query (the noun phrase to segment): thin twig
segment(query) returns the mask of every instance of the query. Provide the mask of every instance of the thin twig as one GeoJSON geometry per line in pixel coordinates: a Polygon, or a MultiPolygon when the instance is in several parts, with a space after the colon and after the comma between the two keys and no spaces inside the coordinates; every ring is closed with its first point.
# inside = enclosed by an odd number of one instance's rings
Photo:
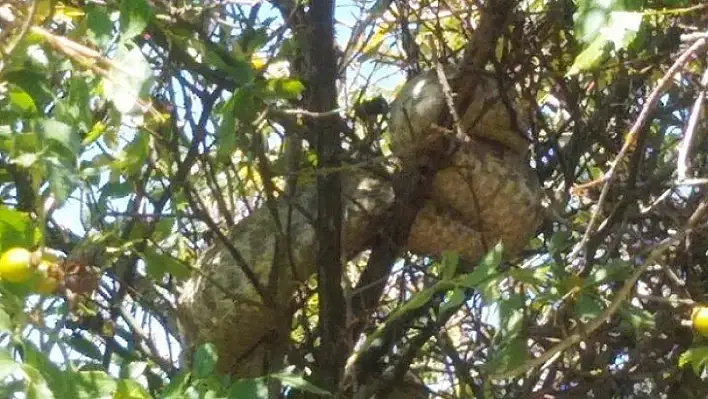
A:
{"type": "Polygon", "coordinates": [[[663,297],[648,295],[641,294],[637,294],[637,298],[641,300],[649,301],[650,302],[665,303],[673,305],[694,306],[698,303],[691,299],[685,299],[669,297],[663,297]]]}
{"type": "Polygon", "coordinates": [[[656,206],[662,202],[674,191],[673,188],[670,188],[666,190],[648,206],[641,206],[640,204],[640,214],[646,214],[653,210],[656,206]]]}
{"type": "Polygon", "coordinates": [[[625,139],[623,146],[611,166],[610,169],[600,181],[604,183],[602,191],[593,212],[584,235],[580,242],[576,246],[568,258],[575,258],[585,247],[591,236],[603,205],[607,197],[617,169],[629,151],[636,143],[639,135],[644,129],[645,125],[649,122],[651,114],[656,106],[664,89],[683,66],[691,59],[692,55],[706,45],[708,38],[701,38],[688,48],[674,63],[659,81],[654,89],[649,96],[639,116],[630,130],[625,139]]]}
{"type": "MultiPolygon", "coordinates": [[[[366,17],[361,20],[357,21],[352,30],[352,33],[348,41],[340,59],[340,63],[337,68],[337,76],[341,76],[341,75],[355,58],[359,50],[354,50],[367,27],[375,23],[378,18],[382,17],[389,8],[392,0],[379,0],[372,5],[370,9],[366,13],[366,17]]],[[[365,45],[366,41],[363,42],[362,47],[365,45]]]]}
{"type": "Polygon", "coordinates": [[[456,109],[452,90],[450,86],[445,73],[444,66],[440,63],[435,44],[432,38],[429,35],[429,45],[432,50],[438,80],[441,86],[446,103],[452,117],[457,139],[462,143],[469,141],[469,138],[464,131],[461,123],[461,119],[456,109]]]}
{"type": "Polygon", "coordinates": [[[568,337],[538,357],[530,360],[512,369],[493,374],[491,379],[506,379],[516,377],[551,360],[554,356],[580,342],[607,321],[616,312],[627,297],[641,275],[668,249],[677,242],[684,238],[703,218],[708,208],[708,199],[704,198],[687,222],[686,227],[680,232],[671,237],[668,237],[657,244],[642,252],[648,255],[616,294],[609,306],[596,317],[587,323],[575,327],[568,337]]]}
{"type": "Polygon", "coordinates": [[[694,32],[692,33],[682,34],[679,39],[683,42],[692,42],[701,38],[708,38],[708,32],[694,32]]]}
{"type": "MultiPolygon", "coordinates": [[[[11,44],[9,44],[3,53],[3,58],[7,58],[10,56],[17,46],[24,38],[29,30],[31,23],[34,18],[36,11],[36,0],[31,1],[31,2],[28,14],[20,29],[20,31],[16,37],[11,44]]],[[[0,73],[7,64],[0,60],[0,73]]],[[[0,12],[0,17],[4,16],[0,12]]],[[[7,22],[12,22],[4,19],[7,22]]]]}
{"type": "Polygon", "coordinates": [[[692,6],[681,8],[673,8],[657,10],[646,10],[642,13],[647,16],[670,15],[677,15],[689,13],[707,8],[708,4],[700,4],[692,6]]]}
{"type": "Polygon", "coordinates": [[[304,109],[277,109],[273,108],[270,111],[276,114],[288,115],[305,116],[313,118],[321,118],[339,115],[340,112],[344,111],[342,107],[328,111],[320,112],[309,111],[304,109]]]}
{"type": "Polygon", "coordinates": [[[692,179],[687,179],[680,181],[675,181],[671,183],[673,187],[688,186],[697,186],[708,185],[708,178],[690,178],[692,179]]]}
{"type": "Polygon", "coordinates": [[[148,335],[140,326],[130,313],[122,306],[120,306],[119,311],[122,317],[137,337],[146,345],[147,353],[154,362],[160,365],[163,370],[169,373],[173,370],[173,366],[170,361],[161,356],[157,347],[153,340],[148,335]]]}
{"type": "Polygon", "coordinates": [[[700,91],[694,103],[684,135],[678,152],[677,167],[677,173],[679,182],[686,179],[689,166],[689,154],[695,140],[696,127],[701,114],[705,97],[705,90],[708,83],[708,69],[706,69],[700,83],[700,91]]]}

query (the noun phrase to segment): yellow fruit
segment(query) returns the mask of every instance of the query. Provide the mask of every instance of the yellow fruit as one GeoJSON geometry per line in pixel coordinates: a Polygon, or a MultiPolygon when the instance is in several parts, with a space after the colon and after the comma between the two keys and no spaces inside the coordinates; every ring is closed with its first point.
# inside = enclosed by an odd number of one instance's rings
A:
{"type": "Polygon", "coordinates": [[[693,308],[692,319],[693,328],[699,333],[704,336],[708,336],[708,307],[701,306],[693,308]]]}
{"type": "Polygon", "coordinates": [[[59,284],[58,280],[54,279],[54,278],[42,276],[38,281],[34,288],[34,291],[41,294],[48,295],[55,293],[59,284]]]}
{"type": "Polygon", "coordinates": [[[3,253],[0,259],[0,279],[4,279],[8,281],[18,283],[27,280],[31,275],[33,271],[31,266],[32,262],[32,253],[24,248],[12,248],[3,253]]]}
{"type": "Polygon", "coordinates": [[[44,258],[37,267],[37,271],[38,277],[34,285],[33,290],[38,293],[48,295],[55,293],[59,285],[60,272],[57,264],[45,259],[44,258]]]}

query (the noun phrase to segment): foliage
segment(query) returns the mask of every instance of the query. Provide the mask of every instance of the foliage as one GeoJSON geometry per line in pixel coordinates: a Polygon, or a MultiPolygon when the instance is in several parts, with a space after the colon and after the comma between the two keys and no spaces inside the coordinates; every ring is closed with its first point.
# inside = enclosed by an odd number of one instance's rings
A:
{"type": "MultiPolygon", "coordinates": [[[[321,182],[323,159],[312,127],[334,115],[340,169],[364,167],[390,173],[401,167],[390,156],[382,97],[390,99],[408,72],[459,60],[479,16],[478,2],[458,1],[339,1],[337,35],[339,48],[323,50],[338,56],[336,110],[310,110],[307,96],[328,77],[308,75],[306,52],[318,43],[298,33],[302,15],[327,1],[220,2],[23,0],[0,5],[0,253],[14,246],[57,253],[73,291],[38,296],[26,285],[0,281],[0,397],[95,398],[266,397],[273,386],[288,398],[300,391],[325,396],[339,387],[327,386],[319,344],[327,328],[317,312],[329,304],[317,294],[315,277],[303,284],[295,298],[288,364],[258,378],[235,379],[216,370],[217,355],[212,346],[184,347],[175,300],[203,250],[224,238],[255,209],[267,207],[293,187],[321,182]],[[93,267],[101,278],[94,284],[82,282],[93,267]]],[[[691,307],[708,301],[708,246],[704,215],[707,162],[705,130],[707,6],[698,0],[632,1],[521,1],[494,49],[489,71],[514,81],[533,122],[529,132],[535,170],[544,190],[547,220],[521,256],[503,263],[498,246],[469,273],[460,274],[460,259],[450,253],[439,258],[404,255],[386,279],[385,295],[360,318],[368,320],[359,347],[350,342],[350,362],[366,354],[379,369],[409,370],[440,397],[524,397],[592,392],[597,397],[702,397],[707,352],[704,338],[690,330],[691,307]]],[[[360,257],[346,265],[343,292],[351,300],[350,282],[364,273],[360,257]]]]}

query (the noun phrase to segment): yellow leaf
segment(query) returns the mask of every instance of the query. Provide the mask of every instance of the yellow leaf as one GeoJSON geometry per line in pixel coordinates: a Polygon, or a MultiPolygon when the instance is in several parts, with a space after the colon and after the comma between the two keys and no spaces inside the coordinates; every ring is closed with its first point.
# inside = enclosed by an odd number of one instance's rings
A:
{"type": "Polygon", "coordinates": [[[266,60],[262,58],[255,55],[253,55],[250,62],[253,69],[257,71],[258,71],[262,70],[265,66],[266,64],[266,60]]]}
{"type": "Polygon", "coordinates": [[[52,14],[53,2],[52,0],[37,0],[35,6],[35,13],[33,17],[33,23],[37,24],[41,24],[48,16],[52,14]]]}
{"type": "Polygon", "coordinates": [[[70,6],[61,3],[57,5],[54,16],[55,20],[60,20],[67,21],[71,22],[78,17],[81,17],[85,15],[85,13],[82,9],[70,6]]]}
{"type": "Polygon", "coordinates": [[[367,54],[374,52],[378,49],[385,38],[389,30],[390,29],[386,27],[382,28],[377,28],[373,36],[367,42],[363,44],[362,53],[367,54]]]}

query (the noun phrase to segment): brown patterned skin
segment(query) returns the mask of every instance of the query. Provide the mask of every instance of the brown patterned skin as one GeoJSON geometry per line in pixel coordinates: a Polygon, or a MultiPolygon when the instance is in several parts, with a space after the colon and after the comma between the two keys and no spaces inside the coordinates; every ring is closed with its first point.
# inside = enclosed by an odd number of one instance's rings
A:
{"type": "MultiPolygon", "coordinates": [[[[416,254],[435,255],[451,249],[473,263],[500,240],[504,243],[506,257],[511,258],[525,246],[539,223],[540,213],[538,184],[526,160],[527,142],[514,129],[523,123],[510,123],[510,114],[499,98],[493,80],[483,80],[476,90],[478,98],[463,116],[464,126],[475,139],[453,154],[452,166],[437,172],[429,199],[414,221],[406,248],[416,254]]],[[[315,233],[307,215],[315,215],[314,187],[303,187],[301,194],[294,200],[306,213],[293,209],[292,223],[293,239],[287,260],[274,252],[276,232],[271,212],[264,207],[240,221],[231,233],[231,243],[253,270],[261,284],[267,285],[274,259],[278,258],[286,267],[279,271],[278,287],[271,293],[275,308],[266,306],[240,267],[223,244],[216,244],[205,251],[196,265],[202,270],[184,286],[179,301],[186,344],[185,352],[203,342],[214,342],[218,347],[220,369],[238,378],[262,376],[266,358],[276,342],[286,342],[291,326],[285,310],[298,282],[314,273],[315,233]]],[[[345,205],[344,242],[346,246],[343,258],[349,260],[364,250],[384,212],[393,202],[393,192],[389,182],[360,170],[345,175],[343,199],[345,205]]],[[[419,141],[446,106],[435,75],[429,73],[406,84],[392,106],[391,141],[394,151],[406,152],[410,145],[419,141]],[[405,99],[412,93],[423,97],[405,99]]],[[[278,204],[279,219],[285,220],[289,202],[281,199],[278,204]]]]}
{"type": "MultiPolygon", "coordinates": [[[[528,152],[529,142],[521,133],[527,129],[527,123],[523,118],[523,113],[515,111],[523,109],[524,103],[520,101],[514,103],[514,109],[507,106],[506,102],[514,98],[509,89],[506,96],[501,96],[497,81],[490,76],[482,75],[475,78],[474,98],[465,111],[459,115],[464,133],[471,137],[495,142],[497,146],[516,154],[523,159],[528,152]]],[[[412,78],[400,90],[396,98],[391,105],[391,116],[389,120],[391,147],[405,162],[411,144],[421,141],[430,132],[429,127],[437,122],[442,112],[447,109],[444,93],[435,71],[428,71],[412,78]]],[[[455,67],[445,67],[447,77],[452,80],[455,75],[455,67]]],[[[475,144],[480,148],[485,145],[475,144]]]]}
{"type": "MultiPolygon", "coordinates": [[[[474,100],[461,117],[461,129],[471,138],[455,152],[450,166],[437,172],[430,195],[431,199],[420,212],[411,230],[407,250],[421,254],[439,254],[445,250],[455,251],[472,263],[501,241],[504,246],[504,254],[507,259],[516,255],[525,247],[541,221],[540,193],[538,182],[527,160],[528,142],[519,131],[527,127],[516,111],[510,110],[505,101],[509,101],[513,93],[508,93],[505,99],[501,97],[496,80],[481,75],[476,83],[474,100]]],[[[411,145],[422,140],[447,106],[436,71],[430,71],[413,78],[400,91],[391,108],[391,146],[395,153],[400,153],[405,168],[407,157],[416,155],[409,150],[411,145]]],[[[447,67],[446,74],[454,77],[454,68],[447,67]]]]}
{"type": "MultiPolygon", "coordinates": [[[[315,233],[309,217],[316,214],[314,187],[306,187],[293,201],[291,225],[292,237],[291,247],[278,276],[277,288],[271,298],[275,303],[275,308],[267,306],[224,244],[219,242],[205,251],[197,262],[201,272],[182,287],[179,304],[183,334],[189,347],[204,342],[214,342],[218,347],[220,369],[240,378],[262,376],[266,344],[287,337],[291,321],[285,317],[287,307],[298,281],[306,279],[315,272],[315,233]],[[210,282],[217,281],[218,286],[210,282]]],[[[357,171],[345,176],[343,187],[343,199],[345,206],[344,238],[346,259],[350,259],[362,251],[380,217],[393,201],[393,191],[388,183],[362,171],[357,171]]],[[[267,287],[275,255],[276,225],[269,209],[261,207],[238,223],[231,234],[231,243],[253,271],[261,285],[267,287]]],[[[278,201],[278,216],[284,226],[289,206],[285,198],[278,201]]]]}
{"type": "Polygon", "coordinates": [[[455,251],[472,263],[501,241],[504,247],[504,257],[510,259],[519,253],[526,245],[538,226],[541,214],[540,201],[537,181],[524,164],[506,162],[491,151],[466,150],[461,149],[454,156],[452,166],[438,172],[433,182],[432,198],[418,215],[409,236],[408,248],[411,252],[423,254],[439,254],[444,250],[455,251]]]}

